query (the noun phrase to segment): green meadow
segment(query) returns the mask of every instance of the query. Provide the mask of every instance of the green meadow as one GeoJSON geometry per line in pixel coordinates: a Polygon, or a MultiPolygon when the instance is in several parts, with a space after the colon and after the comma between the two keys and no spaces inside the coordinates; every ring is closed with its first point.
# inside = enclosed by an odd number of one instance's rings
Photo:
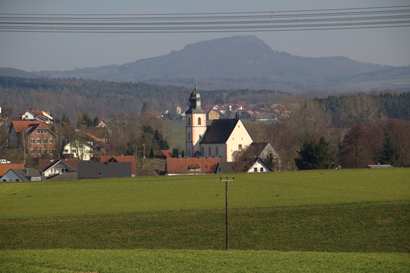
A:
{"type": "Polygon", "coordinates": [[[220,181],[220,175],[113,179],[20,183],[0,183],[0,272],[174,272],[318,272],[410,272],[410,169],[307,171],[253,174],[234,174],[227,176],[236,180],[229,183],[230,250],[225,252],[225,183],[220,181]]]}

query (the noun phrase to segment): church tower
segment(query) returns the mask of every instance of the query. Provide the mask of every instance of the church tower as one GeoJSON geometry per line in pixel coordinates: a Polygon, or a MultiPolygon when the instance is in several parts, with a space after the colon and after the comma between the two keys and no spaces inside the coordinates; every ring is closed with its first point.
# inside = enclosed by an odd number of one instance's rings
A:
{"type": "Polygon", "coordinates": [[[198,152],[197,155],[200,155],[200,141],[202,137],[205,133],[207,128],[206,123],[206,112],[202,108],[202,99],[197,89],[197,86],[195,82],[195,88],[192,92],[189,99],[189,108],[186,112],[186,157],[194,157],[196,152],[198,152]]]}

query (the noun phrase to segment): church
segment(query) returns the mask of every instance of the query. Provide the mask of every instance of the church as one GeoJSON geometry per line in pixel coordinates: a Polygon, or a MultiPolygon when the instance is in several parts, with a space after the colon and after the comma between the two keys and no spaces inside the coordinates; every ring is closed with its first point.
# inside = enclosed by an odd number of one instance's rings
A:
{"type": "Polygon", "coordinates": [[[186,112],[186,157],[220,157],[222,162],[233,162],[233,153],[246,148],[253,142],[245,127],[237,114],[236,119],[223,119],[213,120],[212,124],[207,127],[206,122],[206,112],[202,107],[202,99],[195,83],[195,88],[190,95],[189,100],[189,108],[186,112]]]}

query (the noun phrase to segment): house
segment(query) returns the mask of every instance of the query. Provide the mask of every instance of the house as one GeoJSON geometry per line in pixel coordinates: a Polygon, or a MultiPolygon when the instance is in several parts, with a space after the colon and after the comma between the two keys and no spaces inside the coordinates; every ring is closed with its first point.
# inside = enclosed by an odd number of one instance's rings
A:
{"type": "Polygon", "coordinates": [[[77,171],[78,167],[77,166],[79,162],[82,162],[80,160],[76,159],[50,159],[52,160],[44,159],[40,159],[39,162],[39,173],[44,177],[49,178],[47,177],[59,176],[65,174],[71,174],[69,175],[65,175],[66,180],[67,179],[76,179],[77,177],[77,171]]]}
{"type": "Polygon", "coordinates": [[[41,175],[35,170],[31,168],[23,168],[19,169],[10,169],[5,175],[4,174],[0,180],[2,182],[16,182],[37,181],[41,181],[41,175]]]}
{"type": "Polygon", "coordinates": [[[124,155],[118,156],[114,156],[114,155],[112,156],[102,156],[100,157],[100,161],[101,163],[112,162],[130,162],[131,164],[131,176],[134,177],[137,175],[137,170],[135,156],[122,156],[124,155]]]}
{"type": "Polygon", "coordinates": [[[83,161],[88,161],[95,157],[95,152],[101,150],[101,144],[106,142],[92,134],[91,132],[83,131],[76,129],[76,133],[74,138],[69,142],[64,145],[63,149],[63,153],[64,157],[68,158],[79,159],[83,161]]]}
{"type": "Polygon", "coordinates": [[[78,179],[84,179],[105,178],[132,177],[132,166],[131,162],[118,162],[92,163],[88,162],[86,163],[82,162],[78,164],[78,179]]]}
{"type": "Polygon", "coordinates": [[[229,162],[233,160],[232,154],[236,151],[243,149],[252,143],[252,140],[245,127],[237,114],[235,119],[223,119],[213,120],[211,125],[207,128],[206,123],[206,113],[202,108],[202,99],[196,85],[190,96],[189,101],[190,108],[186,112],[186,157],[197,157],[201,156],[212,157],[220,157],[222,162],[229,162]]]}
{"type": "Polygon", "coordinates": [[[31,109],[27,110],[29,111],[21,112],[19,112],[19,117],[21,120],[34,121],[38,121],[43,122],[47,124],[49,124],[53,122],[53,118],[50,114],[50,113],[43,111],[38,111],[40,110],[35,111],[31,109]]]}
{"type": "Polygon", "coordinates": [[[154,158],[161,159],[172,158],[173,156],[173,152],[169,150],[162,150],[158,152],[154,155],[154,158]]]}
{"type": "Polygon", "coordinates": [[[257,158],[252,166],[246,171],[247,173],[258,172],[271,172],[272,170],[267,166],[266,165],[260,158],[257,158]]]}
{"type": "Polygon", "coordinates": [[[56,151],[57,136],[49,129],[47,124],[39,121],[13,121],[11,124],[9,132],[10,132],[10,143],[9,141],[11,147],[22,147],[22,145],[26,145],[25,152],[30,154],[34,157],[38,157],[46,155],[51,154],[56,151]]]}
{"type": "Polygon", "coordinates": [[[0,178],[6,174],[10,169],[22,169],[24,168],[24,164],[16,164],[10,163],[12,164],[0,164],[0,178]]]}
{"type": "Polygon", "coordinates": [[[105,118],[101,118],[101,119],[97,126],[95,127],[100,128],[110,128],[108,124],[104,119],[105,118]]]}
{"type": "Polygon", "coordinates": [[[191,175],[210,174],[215,173],[218,164],[221,160],[221,158],[217,157],[215,158],[168,158],[166,159],[165,174],[168,175],[191,175]]]}
{"type": "Polygon", "coordinates": [[[211,110],[207,112],[207,118],[208,120],[212,120],[219,119],[220,117],[219,111],[217,110],[211,109],[211,110]]]}
{"type": "Polygon", "coordinates": [[[275,162],[275,168],[277,172],[280,168],[281,164],[281,160],[279,155],[275,150],[270,143],[266,142],[253,142],[249,147],[249,149],[253,149],[250,151],[254,154],[255,158],[259,158],[264,161],[266,160],[269,154],[272,154],[274,162],[275,162]]]}

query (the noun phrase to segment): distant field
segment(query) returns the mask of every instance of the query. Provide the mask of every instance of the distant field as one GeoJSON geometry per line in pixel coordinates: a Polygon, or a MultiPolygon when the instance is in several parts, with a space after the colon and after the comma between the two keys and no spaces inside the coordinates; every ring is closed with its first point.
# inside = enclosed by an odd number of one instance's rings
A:
{"type": "MultiPolygon", "coordinates": [[[[67,181],[18,183],[0,183],[0,219],[87,215],[166,211],[224,209],[225,200],[225,186],[218,175],[198,176],[157,177],[67,181]]],[[[352,170],[306,171],[254,174],[232,174],[228,177],[235,176],[235,181],[230,183],[229,202],[231,208],[248,208],[343,203],[406,200],[410,200],[410,167],[399,169],[373,170],[352,170]]]]}
{"type": "Polygon", "coordinates": [[[32,251],[28,250],[18,251],[8,251],[0,252],[0,271],[4,273],[25,272],[114,272],[122,273],[137,272],[350,272],[410,272],[410,255],[394,253],[332,253],[298,252],[256,251],[214,251],[210,250],[202,251],[180,250],[65,250],[54,250],[32,251]]]}

